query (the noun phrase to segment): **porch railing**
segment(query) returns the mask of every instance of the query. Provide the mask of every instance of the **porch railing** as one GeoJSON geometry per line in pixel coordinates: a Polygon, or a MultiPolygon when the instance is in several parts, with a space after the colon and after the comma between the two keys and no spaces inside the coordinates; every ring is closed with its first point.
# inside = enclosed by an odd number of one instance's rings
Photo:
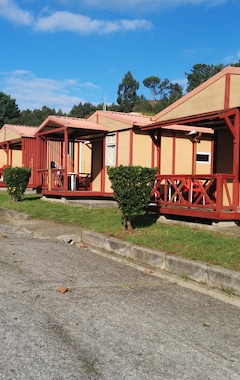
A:
{"type": "Polygon", "coordinates": [[[43,190],[48,190],[49,184],[49,179],[48,170],[46,169],[39,169],[37,170],[38,176],[38,186],[43,190]]]}
{"type": "Polygon", "coordinates": [[[87,190],[91,190],[91,173],[84,173],[66,172],[64,168],[56,169],[55,168],[50,170],[44,169],[38,169],[38,175],[39,183],[42,190],[64,190],[65,181],[67,181],[67,186],[68,190],[73,191],[87,190]]]}
{"type": "Polygon", "coordinates": [[[207,175],[159,175],[156,179],[151,194],[151,200],[162,206],[169,206],[206,209],[217,212],[228,211],[237,211],[238,203],[236,194],[238,185],[235,176],[231,174],[227,174],[217,173],[219,174],[207,175]]]}

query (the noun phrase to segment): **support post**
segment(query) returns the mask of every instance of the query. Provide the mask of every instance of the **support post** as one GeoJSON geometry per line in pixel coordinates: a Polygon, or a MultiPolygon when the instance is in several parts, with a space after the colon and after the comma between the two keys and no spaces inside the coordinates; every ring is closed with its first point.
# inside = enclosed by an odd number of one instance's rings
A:
{"type": "Polygon", "coordinates": [[[65,166],[64,173],[64,189],[65,193],[67,192],[68,188],[68,132],[67,127],[65,127],[64,132],[64,155],[65,153],[64,162],[64,168],[65,166]]]}

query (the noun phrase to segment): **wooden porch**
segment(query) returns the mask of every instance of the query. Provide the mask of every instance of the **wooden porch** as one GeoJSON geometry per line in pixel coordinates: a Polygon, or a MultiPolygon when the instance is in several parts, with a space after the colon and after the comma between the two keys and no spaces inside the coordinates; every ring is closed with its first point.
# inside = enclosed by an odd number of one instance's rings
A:
{"type": "Polygon", "coordinates": [[[41,169],[37,170],[40,181],[41,193],[46,196],[59,197],[73,198],[94,197],[108,197],[112,198],[114,194],[110,193],[101,192],[98,190],[93,191],[92,186],[92,180],[91,173],[70,172],[62,168],[54,169],[45,170],[41,169]]]}
{"type": "Polygon", "coordinates": [[[104,138],[108,131],[107,128],[84,119],[64,117],[49,116],[41,125],[36,136],[37,142],[38,157],[37,170],[37,180],[39,192],[46,196],[53,197],[75,197],[77,198],[90,196],[97,197],[105,196],[104,191],[103,159],[104,155],[104,138]]]}
{"type": "MultiPolygon", "coordinates": [[[[173,124],[181,128],[182,125],[192,127],[199,131],[203,128],[211,128],[214,130],[213,143],[213,158],[212,169],[209,174],[197,174],[194,170],[194,165],[191,173],[187,174],[159,175],[155,182],[151,195],[152,199],[159,208],[160,213],[164,215],[169,215],[182,216],[220,221],[229,220],[236,221],[240,221],[240,212],[239,191],[240,183],[239,178],[240,158],[240,111],[237,107],[233,109],[215,112],[200,115],[196,115],[172,120],[165,120],[144,128],[149,131],[150,136],[158,133],[161,137],[161,129],[169,125],[173,124]]],[[[193,147],[198,143],[192,140],[193,147]]]]}
{"type": "Polygon", "coordinates": [[[209,175],[161,175],[156,178],[154,186],[151,193],[151,200],[158,207],[161,214],[166,215],[177,215],[182,216],[216,220],[240,220],[240,213],[237,200],[234,196],[238,182],[233,174],[218,173],[209,175]]]}

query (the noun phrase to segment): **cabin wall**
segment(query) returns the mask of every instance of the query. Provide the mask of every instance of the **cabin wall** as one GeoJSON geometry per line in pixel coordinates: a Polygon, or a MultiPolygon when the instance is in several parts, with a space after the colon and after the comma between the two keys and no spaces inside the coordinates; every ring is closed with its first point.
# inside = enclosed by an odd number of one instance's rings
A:
{"type": "Polygon", "coordinates": [[[48,140],[47,143],[47,167],[50,168],[51,161],[55,162],[56,163],[60,166],[64,166],[63,152],[62,148],[62,144],[60,141],[56,141],[48,140]]]}
{"type": "MultiPolygon", "coordinates": [[[[118,132],[118,142],[116,146],[116,161],[118,165],[128,166],[129,165],[148,167],[152,167],[152,157],[153,153],[152,151],[153,147],[151,138],[147,135],[139,134],[136,133],[131,130],[123,130],[118,132]],[[131,133],[132,135],[132,141],[131,138],[131,133]]],[[[112,192],[111,183],[108,177],[107,172],[107,167],[105,164],[105,192],[112,192]]]]}
{"type": "Polygon", "coordinates": [[[240,83],[240,75],[236,75],[232,74],[230,77],[230,89],[229,104],[229,108],[235,107],[239,107],[239,103],[240,83]]]}
{"type": "Polygon", "coordinates": [[[29,182],[29,186],[31,186],[35,187],[37,182],[36,178],[37,164],[37,140],[34,138],[22,138],[22,164],[24,167],[31,168],[31,176],[29,182]]]}
{"type": "MultiPolygon", "coordinates": [[[[15,166],[21,167],[22,165],[22,151],[20,150],[9,150],[9,165],[11,162],[10,156],[12,155],[12,166],[17,167],[15,166]]],[[[0,149],[0,167],[4,166],[2,165],[7,165],[7,156],[6,152],[2,149],[0,149]]]]}
{"type": "MultiPolygon", "coordinates": [[[[183,134],[176,133],[175,142],[175,158],[174,155],[174,137],[172,133],[165,131],[165,135],[162,136],[161,141],[161,159],[160,170],[161,174],[192,174],[192,170],[194,165],[195,164],[195,174],[211,174],[211,161],[208,163],[196,163],[196,157],[197,156],[193,157],[193,143],[187,138],[182,135],[183,134]],[[193,159],[195,159],[195,163],[192,162],[193,159]]],[[[212,156],[211,151],[211,145],[212,145],[210,140],[201,140],[201,142],[195,145],[196,153],[200,152],[210,154],[210,158],[212,156]]]]}
{"type": "Polygon", "coordinates": [[[90,144],[79,143],[79,172],[82,173],[91,173],[91,168],[92,150],[92,145],[90,144]]]}
{"type": "Polygon", "coordinates": [[[107,167],[105,167],[105,187],[104,191],[108,193],[110,192],[111,193],[113,191],[111,187],[111,181],[109,179],[107,172],[107,167]]]}
{"type": "Polygon", "coordinates": [[[191,174],[192,172],[192,158],[193,160],[192,153],[192,143],[189,139],[181,138],[176,138],[176,149],[175,170],[175,174],[183,174],[183,173],[187,174],[191,174]]]}
{"type": "Polygon", "coordinates": [[[122,130],[127,128],[130,126],[123,122],[119,121],[103,115],[98,114],[93,118],[91,118],[91,121],[99,124],[104,126],[108,128],[109,132],[114,131],[122,130]]]}
{"type": "Polygon", "coordinates": [[[7,163],[7,155],[3,149],[0,149],[0,168],[4,165],[8,164],[7,163]]]}
{"type": "Polygon", "coordinates": [[[103,141],[97,141],[92,143],[92,190],[95,191],[102,191],[101,180],[102,182],[102,174],[103,162],[102,164],[103,158],[103,141]]]}
{"type": "Polygon", "coordinates": [[[4,127],[0,129],[0,142],[11,141],[15,141],[19,140],[20,142],[21,138],[20,135],[17,133],[8,128],[4,127]]]}
{"type": "Polygon", "coordinates": [[[162,136],[161,141],[161,148],[160,167],[160,173],[163,174],[168,174],[172,173],[173,157],[173,137],[171,136],[162,136]]]}
{"type": "Polygon", "coordinates": [[[177,101],[172,105],[167,108],[166,111],[162,111],[157,115],[155,120],[158,121],[169,120],[169,119],[182,117],[204,113],[215,111],[222,109],[224,109],[225,89],[225,77],[222,77],[207,87],[204,87],[200,92],[199,89],[195,89],[184,97],[177,101]]]}
{"type": "Polygon", "coordinates": [[[12,150],[12,166],[14,167],[18,167],[16,166],[21,167],[22,165],[22,151],[20,150],[12,150]]]}
{"type": "Polygon", "coordinates": [[[149,169],[152,165],[152,141],[150,137],[146,135],[141,134],[133,133],[133,137],[132,156],[132,164],[137,166],[138,165],[145,167],[149,167],[149,169]]]}
{"type": "Polygon", "coordinates": [[[119,132],[118,139],[118,146],[116,147],[117,151],[118,159],[118,166],[121,165],[126,165],[126,166],[130,164],[129,160],[130,158],[130,130],[125,130],[127,131],[123,131],[119,132]]]}
{"type": "MultiPolygon", "coordinates": [[[[22,149],[20,150],[10,149],[9,152],[9,164],[11,164],[13,168],[14,167],[22,167],[31,168],[31,176],[29,181],[29,185],[30,187],[35,185],[36,183],[36,172],[37,168],[36,157],[37,152],[36,143],[36,139],[30,138],[24,138],[23,136],[22,141],[22,149]]],[[[0,167],[7,164],[7,154],[1,148],[0,153],[0,167]]]]}
{"type": "Polygon", "coordinates": [[[196,170],[195,168],[196,174],[211,174],[211,165],[213,157],[212,151],[211,153],[212,146],[211,141],[207,140],[201,140],[196,146],[196,154],[209,154],[210,161],[208,162],[197,162],[196,160],[196,170]]]}
{"type": "Polygon", "coordinates": [[[218,130],[216,134],[215,155],[215,173],[223,173],[232,174],[233,172],[233,140],[231,135],[228,129],[221,129],[223,130],[218,130]]]}
{"type": "MultiPolygon", "coordinates": [[[[119,165],[128,166],[130,163],[130,142],[131,140],[130,135],[131,131],[129,130],[123,130],[119,132],[118,133],[118,137],[115,148],[115,165],[113,166],[119,165]]],[[[111,182],[109,179],[107,172],[107,166],[105,161],[104,166],[104,173],[105,177],[104,186],[104,191],[108,193],[109,192],[113,193],[112,192],[111,186],[111,182]]]]}

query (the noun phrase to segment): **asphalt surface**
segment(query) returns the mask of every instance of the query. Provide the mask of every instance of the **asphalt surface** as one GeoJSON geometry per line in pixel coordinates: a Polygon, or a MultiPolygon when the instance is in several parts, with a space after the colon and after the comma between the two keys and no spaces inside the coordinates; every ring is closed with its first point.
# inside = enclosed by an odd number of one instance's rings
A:
{"type": "Polygon", "coordinates": [[[157,379],[188,380],[240,380],[240,326],[238,301],[232,304],[199,291],[181,285],[176,281],[151,274],[146,274],[138,267],[91,251],[87,248],[81,247],[52,238],[45,238],[29,232],[23,228],[0,223],[0,322],[1,344],[0,378],[10,380],[30,380],[35,379],[60,380],[64,379],[75,380],[95,379],[112,380],[153,380],[157,379]]]}

